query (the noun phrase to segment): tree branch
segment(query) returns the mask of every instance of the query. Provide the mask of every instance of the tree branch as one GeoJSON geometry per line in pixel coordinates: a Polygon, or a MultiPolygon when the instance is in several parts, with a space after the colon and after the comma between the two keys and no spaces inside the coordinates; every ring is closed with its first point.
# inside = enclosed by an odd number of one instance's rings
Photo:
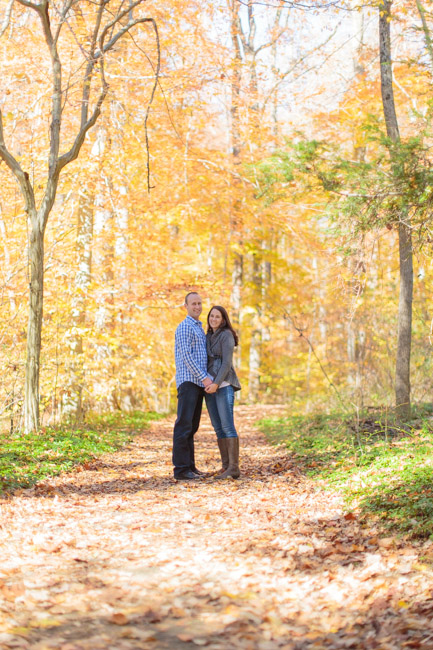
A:
{"type": "Polygon", "coordinates": [[[69,12],[73,5],[77,3],[78,0],[69,0],[64,6],[62,13],[57,10],[60,15],[60,20],[55,33],[54,38],[54,43],[57,44],[63,24],[66,22],[66,18],[69,12]]]}
{"type": "Polygon", "coordinates": [[[147,124],[150,112],[150,108],[153,101],[154,97],[159,81],[160,66],[161,62],[160,45],[158,29],[155,20],[149,19],[154,29],[156,39],[157,47],[157,67],[155,73],[155,80],[147,107],[144,124],[145,132],[146,149],[147,157],[146,163],[147,167],[147,184],[148,192],[149,194],[151,189],[150,182],[150,157],[149,144],[148,131],[147,124]]]}
{"type": "MultiPolygon", "coordinates": [[[[319,50],[331,40],[336,33],[339,25],[337,25],[332,33],[320,44],[313,49],[307,52],[298,60],[285,72],[281,76],[277,83],[274,84],[274,85],[268,93],[263,102],[262,108],[262,112],[273,94],[278,88],[293,71],[303,62],[309,57],[313,54],[319,50]]],[[[322,61],[321,65],[323,65],[335,52],[329,55],[322,61]]],[[[310,68],[306,71],[308,71],[313,68],[310,68]]]]}
{"type": "Polygon", "coordinates": [[[338,390],[335,385],[330,378],[321,362],[309,337],[304,334],[304,328],[303,328],[296,324],[292,316],[286,311],[285,311],[284,315],[291,323],[294,328],[298,333],[300,337],[304,339],[307,343],[316,360],[317,361],[322,372],[329,384],[335,392],[338,399],[344,410],[348,410],[338,390]]]}
{"type": "Polygon", "coordinates": [[[84,128],[88,121],[88,114],[90,93],[91,81],[94,69],[97,59],[95,53],[96,45],[98,38],[98,34],[102,20],[103,13],[106,0],[100,0],[99,7],[94,29],[93,31],[88,60],[83,81],[83,90],[81,104],[81,124],[80,129],[84,128]]]}
{"type": "Polygon", "coordinates": [[[21,188],[22,193],[25,199],[25,210],[30,215],[34,215],[35,211],[35,201],[33,189],[30,183],[28,173],[24,171],[19,163],[14,156],[10,153],[5,144],[4,137],[2,113],[0,109],[0,157],[9,168],[16,178],[21,188]]]}
{"type": "MultiPolygon", "coordinates": [[[[141,4],[143,0],[135,0],[135,2],[132,2],[128,8],[119,13],[114,19],[105,26],[100,36],[100,46],[101,52],[103,49],[103,44],[105,40],[107,32],[114,26],[117,25],[124,16],[133,11],[133,9],[141,4]]],[[[132,23],[130,20],[128,24],[132,23]]]]}
{"type": "Polygon", "coordinates": [[[29,1],[30,0],[16,0],[22,5],[28,7],[34,10],[38,13],[40,13],[41,9],[41,5],[38,5],[29,1]]]}
{"type": "Polygon", "coordinates": [[[101,107],[108,91],[108,84],[106,84],[101,91],[91,118],[81,125],[80,130],[70,150],[58,159],[58,172],[60,172],[62,168],[77,158],[86,135],[90,128],[92,128],[96,122],[101,112],[101,107]]]}
{"type": "Polygon", "coordinates": [[[420,0],[416,0],[416,4],[421,20],[425,38],[426,44],[427,49],[429,54],[432,65],[433,67],[433,45],[431,36],[429,28],[426,19],[425,14],[425,10],[420,0]]]}
{"type": "MultiPolygon", "coordinates": [[[[94,58],[99,58],[108,51],[112,49],[116,42],[134,26],[148,22],[157,23],[151,18],[140,18],[130,22],[126,25],[115,34],[105,46],[102,41],[101,51],[96,54],[94,58]]],[[[101,44],[101,38],[100,41],[101,44]]]]}
{"type": "Polygon", "coordinates": [[[13,4],[14,0],[9,0],[9,3],[6,10],[4,19],[3,20],[0,30],[0,38],[4,33],[9,25],[12,12],[13,4]]]}

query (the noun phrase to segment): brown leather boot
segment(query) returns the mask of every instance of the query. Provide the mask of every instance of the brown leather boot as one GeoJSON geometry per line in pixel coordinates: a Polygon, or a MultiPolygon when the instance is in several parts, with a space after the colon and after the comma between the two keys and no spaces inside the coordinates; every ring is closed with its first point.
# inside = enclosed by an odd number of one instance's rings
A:
{"type": "Polygon", "coordinates": [[[227,469],[229,465],[229,457],[227,447],[227,438],[218,438],[217,441],[218,441],[218,445],[221,457],[222,467],[218,474],[220,474],[224,473],[227,469]]]}
{"type": "Polygon", "coordinates": [[[239,438],[238,437],[234,438],[226,438],[228,454],[229,458],[229,465],[226,471],[215,478],[220,479],[232,478],[236,479],[240,476],[239,463],[239,438]]]}

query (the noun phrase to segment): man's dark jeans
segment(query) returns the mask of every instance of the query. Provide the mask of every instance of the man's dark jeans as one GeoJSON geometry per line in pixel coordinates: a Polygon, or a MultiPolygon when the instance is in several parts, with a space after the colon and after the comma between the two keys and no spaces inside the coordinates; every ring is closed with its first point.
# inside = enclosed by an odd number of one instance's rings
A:
{"type": "Polygon", "coordinates": [[[199,427],[204,393],[204,389],[191,382],[183,382],[178,388],[177,396],[178,396],[177,418],[174,426],[173,437],[173,456],[174,474],[175,478],[187,471],[195,469],[194,446],[194,435],[199,427]]]}

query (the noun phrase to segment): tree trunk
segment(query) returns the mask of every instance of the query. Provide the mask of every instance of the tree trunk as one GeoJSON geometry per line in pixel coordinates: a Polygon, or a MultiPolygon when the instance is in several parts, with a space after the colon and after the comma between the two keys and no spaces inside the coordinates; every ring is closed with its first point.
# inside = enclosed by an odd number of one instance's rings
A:
{"type": "Polygon", "coordinates": [[[68,376],[66,382],[66,388],[62,398],[62,413],[76,423],[80,423],[83,419],[83,408],[82,397],[84,385],[83,352],[83,336],[82,332],[86,319],[86,310],[87,294],[91,279],[92,250],[93,234],[93,208],[94,196],[86,187],[80,192],[77,219],[77,238],[76,242],[77,254],[77,271],[75,276],[74,293],[72,300],[72,328],[68,343],[72,357],[68,371],[68,376]]]}
{"type": "Polygon", "coordinates": [[[417,8],[421,19],[423,32],[425,37],[426,47],[429,54],[431,65],[433,71],[433,44],[430,31],[427,22],[425,14],[425,10],[420,0],[416,0],[417,8]]]}
{"type": "Polygon", "coordinates": [[[112,179],[101,170],[100,184],[95,202],[94,223],[94,267],[99,286],[96,292],[96,300],[95,327],[100,334],[96,344],[96,358],[99,370],[94,386],[104,408],[108,410],[120,408],[117,399],[116,378],[113,360],[113,347],[110,343],[110,338],[114,338],[115,334],[114,303],[114,258],[115,254],[114,241],[114,226],[115,216],[110,198],[112,179]]]}
{"type": "Polygon", "coordinates": [[[398,315],[398,337],[395,382],[396,407],[398,416],[404,419],[409,418],[411,410],[410,397],[410,367],[411,345],[412,317],[413,283],[413,260],[411,231],[405,224],[399,223],[399,253],[400,275],[400,285],[398,315]]]}
{"type": "MultiPolygon", "coordinates": [[[[48,175],[39,209],[37,209],[34,190],[28,174],[8,148],[4,136],[2,114],[0,109],[0,160],[4,162],[17,180],[25,203],[25,210],[31,222],[31,229],[29,250],[30,278],[29,321],[28,325],[24,415],[24,427],[27,432],[37,430],[39,423],[39,375],[43,298],[44,233],[48,218],[55,201],[60,173],[65,166],[77,159],[87,134],[97,121],[108,91],[108,85],[104,76],[102,61],[118,42],[136,26],[148,23],[152,25],[157,46],[158,60],[155,70],[155,81],[147,111],[153,99],[160,68],[160,49],[157,25],[153,18],[143,17],[134,19],[131,7],[123,7],[121,2],[117,12],[107,8],[108,2],[99,2],[93,16],[89,6],[89,25],[93,19],[93,29],[85,30],[85,46],[81,45],[79,32],[73,34],[79,49],[84,55],[80,88],[81,99],[79,108],[80,122],[70,149],[60,156],[65,90],[62,84],[62,59],[57,46],[64,41],[59,37],[63,26],[67,25],[70,30],[69,14],[74,10],[74,2],[66,2],[61,11],[51,6],[48,0],[39,3],[17,0],[21,4],[34,11],[39,20],[51,62],[51,74],[52,78],[49,140],[49,149],[47,153],[48,175]],[[101,84],[98,90],[91,86],[95,73],[101,74],[101,84]],[[129,13],[129,19],[126,25],[124,19],[129,13]],[[88,39],[87,33],[92,33],[92,38],[88,39]]],[[[1,30],[6,29],[12,7],[10,1],[1,30]]],[[[144,0],[137,0],[133,6],[143,4],[144,0]]]]}
{"type": "Polygon", "coordinates": [[[250,323],[251,335],[249,355],[249,370],[248,393],[250,399],[254,402],[258,400],[260,387],[260,374],[262,337],[261,324],[261,304],[263,285],[261,257],[261,253],[252,253],[250,277],[251,280],[252,292],[251,302],[254,310],[254,314],[250,323]]]}
{"type": "MultiPolygon", "coordinates": [[[[241,135],[240,112],[242,73],[241,75],[242,61],[240,42],[241,25],[238,5],[234,0],[230,0],[229,6],[230,10],[230,17],[231,35],[234,51],[234,57],[231,84],[231,105],[230,109],[231,117],[231,154],[232,169],[234,173],[231,177],[231,195],[230,199],[231,205],[230,221],[231,239],[234,246],[233,255],[232,282],[232,292],[231,299],[233,324],[237,330],[241,325],[241,310],[244,272],[243,271],[244,263],[242,251],[243,228],[242,205],[242,184],[237,176],[241,162],[241,153],[243,146],[241,135]]],[[[235,361],[239,365],[241,354],[241,343],[235,350],[235,361]]]]}
{"type": "MultiPolygon", "coordinates": [[[[398,315],[398,332],[395,383],[396,413],[398,417],[405,419],[410,418],[410,366],[412,311],[413,287],[413,259],[411,231],[404,222],[400,221],[398,230],[399,240],[399,253],[400,285],[398,315]]],[[[388,138],[397,143],[400,139],[393,92],[391,57],[390,22],[391,18],[391,0],[384,0],[379,6],[379,27],[380,49],[381,84],[382,101],[388,138]]]]}
{"type": "Polygon", "coordinates": [[[24,409],[24,428],[26,433],[37,430],[39,423],[39,376],[43,306],[44,258],[44,233],[39,226],[36,218],[32,218],[29,249],[30,278],[29,297],[29,314],[27,338],[27,350],[24,409]]]}

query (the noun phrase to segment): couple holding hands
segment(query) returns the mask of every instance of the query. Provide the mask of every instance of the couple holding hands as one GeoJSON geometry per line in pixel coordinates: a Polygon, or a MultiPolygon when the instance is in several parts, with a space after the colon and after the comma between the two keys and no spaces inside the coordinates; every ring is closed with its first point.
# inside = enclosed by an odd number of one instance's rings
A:
{"type": "Polygon", "coordinates": [[[173,433],[173,454],[174,478],[178,480],[197,480],[205,474],[196,468],[194,454],[194,435],[199,427],[204,395],[211,422],[216,434],[223,467],[216,479],[239,478],[239,439],[235,428],[233,411],[234,403],[234,392],[241,389],[239,381],[233,366],[233,351],[238,342],[238,337],[231,324],[226,310],[220,306],[212,307],[207,318],[207,331],[206,335],[199,319],[202,311],[202,300],[197,292],[189,292],[185,298],[186,318],[177,326],[175,337],[176,382],[178,401],[177,416],[173,433]]]}

